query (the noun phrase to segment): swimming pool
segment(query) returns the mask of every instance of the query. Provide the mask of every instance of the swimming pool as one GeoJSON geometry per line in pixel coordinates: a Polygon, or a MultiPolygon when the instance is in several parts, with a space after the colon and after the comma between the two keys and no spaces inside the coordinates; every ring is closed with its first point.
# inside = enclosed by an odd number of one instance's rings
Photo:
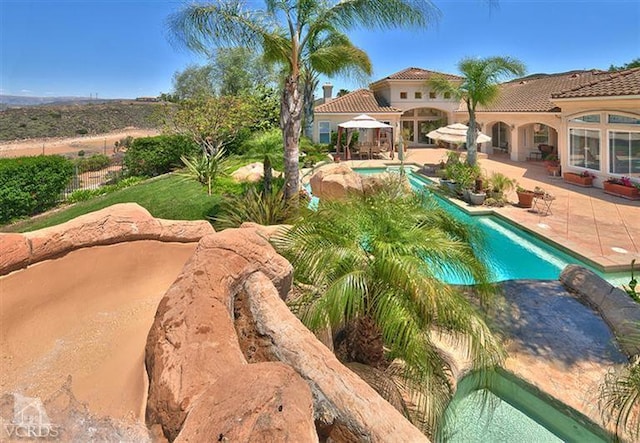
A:
{"type": "Polygon", "coordinates": [[[460,380],[456,393],[447,410],[444,423],[439,440],[454,443],[515,442],[524,440],[539,443],[563,442],[598,443],[610,441],[609,435],[581,414],[538,391],[531,385],[503,371],[493,372],[488,383],[484,382],[475,374],[471,374],[460,380]]]}
{"type": "MultiPolygon", "coordinates": [[[[628,282],[630,273],[603,273],[580,259],[566,253],[549,243],[493,215],[470,215],[445,199],[433,194],[438,204],[448,212],[464,222],[481,230],[485,238],[484,251],[489,261],[489,265],[493,272],[493,281],[497,282],[514,279],[556,280],[564,268],[570,264],[577,264],[588,268],[615,285],[628,282]]],[[[412,168],[405,167],[408,178],[414,190],[424,190],[435,183],[431,180],[414,173],[412,168]]],[[[384,168],[359,168],[353,170],[364,175],[371,175],[400,169],[398,167],[384,168]]],[[[454,284],[467,284],[472,283],[453,274],[441,276],[446,282],[454,284]]]]}

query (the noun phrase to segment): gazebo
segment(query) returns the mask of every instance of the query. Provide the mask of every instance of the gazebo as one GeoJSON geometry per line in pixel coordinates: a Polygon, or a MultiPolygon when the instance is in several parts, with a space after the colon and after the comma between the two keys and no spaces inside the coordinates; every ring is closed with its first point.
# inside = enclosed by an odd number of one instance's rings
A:
{"type": "MultiPolygon", "coordinates": [[[[393,140],[393,126],[379,121],[366,114],[362,114],[352,119],[338,125],[338,129],[336,149],[336,154],[339,155],[341,149],[342,131],[345,130],[347,134],[347,141],[345,147],[345,159],[349,160],[351,156],[349,148],[351,137],[349,133],[349,129],[375,129],[376,131],[375,137],[378,144],[380,140],[380,129],[390,129],[392,135],[391,140],[393,140]]],[[[392,149],[393,145],[389,148],[392,149]]]]}

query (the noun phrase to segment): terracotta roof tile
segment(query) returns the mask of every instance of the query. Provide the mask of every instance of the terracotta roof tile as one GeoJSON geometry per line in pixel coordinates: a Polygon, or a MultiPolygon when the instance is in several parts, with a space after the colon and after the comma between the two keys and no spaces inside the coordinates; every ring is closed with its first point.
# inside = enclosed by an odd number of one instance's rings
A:
{"type": "MultiPolygon", "coordinates": [[[[596,70],[582,71],[573,71],[556,74],[537,74],[504,83],[500,87],[500,94],[497,100],[487,107],[478,106],[478,111],[493,112],[554,112],[559,106],[553,102],[553,98],[630,95],[640,94],[640,67],[630,70],[614,72],[596,70]]],[[[466,111],[466,107],[461,103],[458,111],[466,111]]]]}
{"type": "MultiPolygon", "coordinates": [[[[494,112],[551,112],[557,109],[557,105],[551,101],[553,94],[592,83],[604,71],[574,71],[556,74],[536,74],[501,84],[500,93],[496,101],[488,106],[478,106],[477,111],[494,112]]],[[[460,111],[467,109],[461,104],[460,111]]]]}
{"type": "Polygon", "coordinates": [[[402,112],[400,109],[389,106],[385,103],[379,103],[376,99],[372,91],[365,89],[359,89],[341,97],[335,98],[326,103],[316,106],[314,112],[319,113],[387,113],[402,112]]]}
{"type": "Polygon", "coordinates": [[[561,92],[552,94],[552,98],[566,98],[591,97],[640,95],[640,68],[636,68],[614,72],[610,72],[608,76],[601,75],[588,85],[583,85],[561,92]]]}
{"type": "Polygon", "coordinates": [[[411,67],[390,75],[378,81],[389,80],[387,79],[396,80],[426,80],[435,75],[443,76],[448,79],[453,80],[462,80],[462,77],[446,73],[437,72],[414,67],[411,67]]]}

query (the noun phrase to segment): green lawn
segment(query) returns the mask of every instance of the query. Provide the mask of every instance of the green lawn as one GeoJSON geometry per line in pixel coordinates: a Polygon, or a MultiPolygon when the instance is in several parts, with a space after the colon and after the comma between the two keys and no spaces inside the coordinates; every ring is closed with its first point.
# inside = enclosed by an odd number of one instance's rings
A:
{"type": "MultiPolygon", "coordinates": [[[[22,232],[31,231],[59,224],[81,215],[98,210],[117,203],[134,202],[146,208],[154,217],[167,219],[186,220],[206,219],[213,214],[222,197],[218,195],[208,196],[205,188],[196,182],[177,175],[171,175],[149,180],[121,190],[67,207],[46,215],[7,226],[0,230],[7,232],[22,232]]],[[[234,185],[227,183],[228,179],[222,179],[226,182],[219,184],[226,190],[230,190],[234,185]]]]}

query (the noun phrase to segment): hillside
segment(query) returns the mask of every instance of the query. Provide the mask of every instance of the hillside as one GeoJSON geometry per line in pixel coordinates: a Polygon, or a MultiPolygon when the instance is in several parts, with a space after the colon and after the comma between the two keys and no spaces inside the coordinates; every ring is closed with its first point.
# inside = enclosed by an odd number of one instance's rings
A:
{"type": "Polygon", "coordinates": [[[60,137],[70,137],[87,134],[91,135],[105,133],[128,127],[155,129],[160,127],[163,110],[167,104],[138,102],[128,100],[99,103],[61,105],[46,105],[0,110],[0,141],[6,141],[35,138],[60,137]]]}

